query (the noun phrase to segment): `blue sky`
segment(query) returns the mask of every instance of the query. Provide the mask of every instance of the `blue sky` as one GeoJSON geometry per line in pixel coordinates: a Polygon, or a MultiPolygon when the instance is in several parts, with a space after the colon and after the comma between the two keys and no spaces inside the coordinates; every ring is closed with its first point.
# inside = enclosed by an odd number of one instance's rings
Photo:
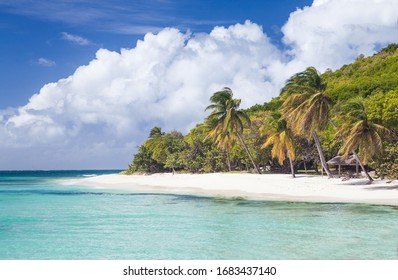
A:
{"type": "Polygon", "coordinates": [[[38,92],[45,83],[56,81],[73,73],[78,66],[86,64],[95,57],[96,49],[103,48],[117,51],[121,48],[133,48],[136,41],[149,31],[156,32],[165,27],[175,27],[183,31],[189,30],[193,32],[209,32],[216,25],[231,25],[248,19],[263,26],[264,31],[271,37],[275,44],[280,44],[281,35],[280,28],[286,21],[290,12],[313,2],[309,0],[293,1],[289,0],[269,1],[221,0],[216,1],[206,0],[202,1],[162,0],[135,0],[131,1],[121,0],[114,1],[94,0],[70,1],[56,1],[38,0],[33,1],[17,0],[1,0],[0,5],[0,34],[2,38],[0,45],[1,64],[0,81],[0,102],[2,108],[9,106],[20,106],[26,103],[31,95],[38,92]],[[86,44],[69,40],[63,35],[65,33],[86,39],[86,44]]]}
{"type": "Polygon", "coordinates": [[[91,169],[126,168],[138,146],[144,141],[152,127],[161,126],[163,131],[178,130],[185,133],[206,117],[204,110],[212,93],[225,86],[232,88],[235,97],[242,99],[242,108],[266,102],[278,95],[281,88],[290,76],[312,65],[322,72],[329,68],[333,70],[352,62],[361,54],[369,56],[390,43],[398,43],[398,0],[353,0],[253,1],[247,0],[193,1],[159,0],[133,1],[77,0],[0,0],[0,169],[91,169]]]}

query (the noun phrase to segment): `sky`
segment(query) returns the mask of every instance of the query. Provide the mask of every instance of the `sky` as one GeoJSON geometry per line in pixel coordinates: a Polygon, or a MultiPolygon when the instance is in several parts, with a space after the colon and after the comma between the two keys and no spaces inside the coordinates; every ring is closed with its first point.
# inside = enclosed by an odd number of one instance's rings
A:
{"type": "Polygon", "coordinates": [[[206,116],[205,108],[211,94],[225,86],[231,87],[236,98],[241,98],[243,108],[266,102],[277,96],[287,78],[311,65],[322,72],[328,69],[334,70],[354,61],[359,54],[371,55],[390,43],[398,43],[398,0],[281,0],[277,1],[247,0],[152,0],[138,1],[116,0],[111,1],[99,0],[0,0],[0,149],[0,170],[45,169],[124,169],[130,163],[137,148],[147,137],[151,128],[158,125],[165,131],[177,130],[186,133],[206,116]]]}

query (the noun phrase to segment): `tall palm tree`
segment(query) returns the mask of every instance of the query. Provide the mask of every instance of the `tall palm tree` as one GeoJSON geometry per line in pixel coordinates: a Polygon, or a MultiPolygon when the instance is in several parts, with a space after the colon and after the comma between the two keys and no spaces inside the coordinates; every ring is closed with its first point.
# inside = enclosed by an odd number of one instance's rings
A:
{"type": "Polygon", "coordinates": [[[218,147],[226,153],[227,160],[228,170],[231,171],[231,165],[229,152],[232,148],[236,141],[236,138],[227,131],[223,131],[223,127],[220,125],[218,125],[218,119],[214,118],[207,118],[206,122],[208,126],[212,128],[212,129],[206,138],[210,138],[216,143],[218,147]]]}
{"type": "Polygon", "coordinates": [[[323,131],[327,126],[329,119],[329,114],[332,104],[332,100],[325,91],[326,87],[326,83],[322,80],[318,71],[313,67],[309,67],[304,71],[293,75],[286,83],[281,92],[282,96],[285,100],[282,106],[281,111],[294,133],[313,138],[316,145],[322,166],[330,179],[332,176],[325,159],[317,132],[323,131]]]}
{"type": "Polygon", "coordinates": [[[261,129],[263,133],[268,135],[267,139],[262,146],[263,149],[271,145],[273,145],[271,152],[273,158],[278,158],[279,165],[282,165],[287,156],[289,160],[291,171],[292,177],[295,178],[295,174],[294,170],[293,161],[295,158],[295,150],[293,140],[293,136],[291,130],[287,126],[286,121],[281,119],[281,114],[274,112],[270,116],[266,121],[265,125],[261,129]]]}
{"type": "MultiPolygon", "coordinates": [[[[354,152],[355,154],[357,151],[360,158],[359,163],[361,164],[366,164],[376,155],[382,152],[382,139],[384,136],[391,137],[393,134],[390,130],[383,126],[372,122],[368,117],[364,103],[363,98],[357,97],[346,102],[341,108],[341,112],[344,117],[345,122],[337,132],[347,139],[346,140],[339,152],[343,153],[343,157],[347,157],[349,153],[354,152]]],[[[371,183],[373,180],[362,165],[361,167],[371,183]]]]}
{"type": "Polygon", "coordinates": [[[211,125],[212,129],[208,135],[216,142],[219,147],[223,147],[225,149],[230,149],[237,138],[239,139],[250,159],[257,173],[261,174],[247,146],[242,137],[242,133],[244,128],[244,123],[250,125],[250,119],[244,112],[239,110],[241,99],[233,99],[233,94],[231,88],[225,87],[220,91],[216,92],[211,96],[210,100],[212,104],[207,107],[206,110],[212,109],[212,111],[208,118],[208,122],[211,125]]]}

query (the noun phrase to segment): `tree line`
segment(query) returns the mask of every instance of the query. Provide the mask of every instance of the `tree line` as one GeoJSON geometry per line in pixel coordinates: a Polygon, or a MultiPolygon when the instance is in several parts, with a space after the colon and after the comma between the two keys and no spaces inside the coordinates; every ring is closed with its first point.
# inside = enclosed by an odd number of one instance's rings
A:
{"type": "Polygon", "coordinates": [[[257,105],[245,110],[239,109],[241,100],[234,98],[232,89],[226,87],[214,93],[209,100],[210,104],[205,110],[209,112],[207,118],[185,135],[177,131],[165,133],[159,127],[155,127],[150,131],[148,139],[141,146],[125,173],[147,173],[184,171],[193,173],[244,170],[260,173],[268,171],[291,173],[294,178],[298,169],[307,171],[311,169],[324,172],[330,177],[334,177],[326,161],[339,153],[344,159],[350,155],[354,157],[369,181],[374,180],[368,171],[373,168],[379,177],[398,178],[398,147],[397,143],[398,119],[398,70],[398,47],[394,43],[368,59],[361,56],[351,65],[345,66],[335,72],[327,71],[322,75],[312,66],[294,75],[287,80],[278,97],[261,105],[257,105]]]}

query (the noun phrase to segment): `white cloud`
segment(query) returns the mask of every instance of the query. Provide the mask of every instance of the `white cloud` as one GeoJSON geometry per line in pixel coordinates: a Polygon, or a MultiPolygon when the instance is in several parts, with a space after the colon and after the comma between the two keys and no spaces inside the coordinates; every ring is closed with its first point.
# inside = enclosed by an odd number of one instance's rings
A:
{"type": "Polygon", "coordinates": [[[70,34],[66,32],[62,32],[61,34],[62,38],[63,39],[70,42],[74,44],[80,45],[82,46],[91,45],[92,43],[91,41],[83,37],[76,35],[70,34]]]}
{"type": "Polygon", "coordinates": [[[396,4],[392,1],[318,0],[311,6],[292,13],[282,30],[288,51],[280,51],[270,41],[259,26],[249,21],[227,27],[215,27],[210,33],[186,34],[172,28],[165,28],[156,35],[149,33],[133,48],[114,52],[104,49],[97,50],[96,58],[87,65],[79,67],[70,77],[46,85],[23,106],[6,114],[0,111],[0,152],[7,156],[0,158],[0,168],[14,164],[24,168],[89,168],[124,167],[131,161],[134,148],[146,138],[151,127],[159,125],[165,130],[177,129],[186,132],[196,123],[201,122],[207,113],[203,111],[211,94],[225,86],[231,87],[237,97],[242,99],[242,108],[269,100],[278,94],[280,88],[289,76],[311,65],[321,69],[334,68],[350,62],[360,53],[371,54],[380,46],[397,40],[394,17],[396,4]]]}
{"type": "Polygon", "coordinates": [[[161,125],[164,130],[178,129],[186,132],[196,123],[202,121],[206,114],[204,110],[212,93],[224,86],[233,87],[237,97],[241,97],[245,107],[268,100],[277,92],[277,86],[267,80],[266,69],[271,62],[280,60],[280,53],[270,42],[259,26],[248,21],[244,24],[237,24],[227,28],[217,27],[209,34],[185,34],[169,27],[156,34],[149,33],[132,49],[122,49],[120,53],[101,49],[96,53],[96,58],[87,65],[79,67],[71,77],[44,86],[38,94],[33,95],[25,106],[19,108],[17,113],[8,117],[3,120],[4,128],[15,137],[7,145],[14,148],[21,147],[60,147],[80,145],[82,150],[89,149],[91,145],[124,150],[121,162],[128,163],[131,159],[134,146],[125,146],[131,142],[140,143],[147,135],[150,128],[156,124],[161,125]]]}
{"type": "Polygon", "coordinates": [[[398,41],[398,1],[394,0],[314,0],[313,6],[303,8],[291,13],[288,21],[282,29],[284,36],[283,41],[291,47],[291,54],[294,58],[291,63],[303,67],[309,65],[313,65],[322,70],[329,68],[334,69],[352,61],[360,54],[369,55],[373,53],[381,46],[398,41]]]}
{"type": "Polygon", "coordinates": [[[56,64],[56,62],[46,58],[40,57],[42,58],[40,58],[35,62],[38,64],[42,66],[49,67],[55,66],[56,64]]]}

